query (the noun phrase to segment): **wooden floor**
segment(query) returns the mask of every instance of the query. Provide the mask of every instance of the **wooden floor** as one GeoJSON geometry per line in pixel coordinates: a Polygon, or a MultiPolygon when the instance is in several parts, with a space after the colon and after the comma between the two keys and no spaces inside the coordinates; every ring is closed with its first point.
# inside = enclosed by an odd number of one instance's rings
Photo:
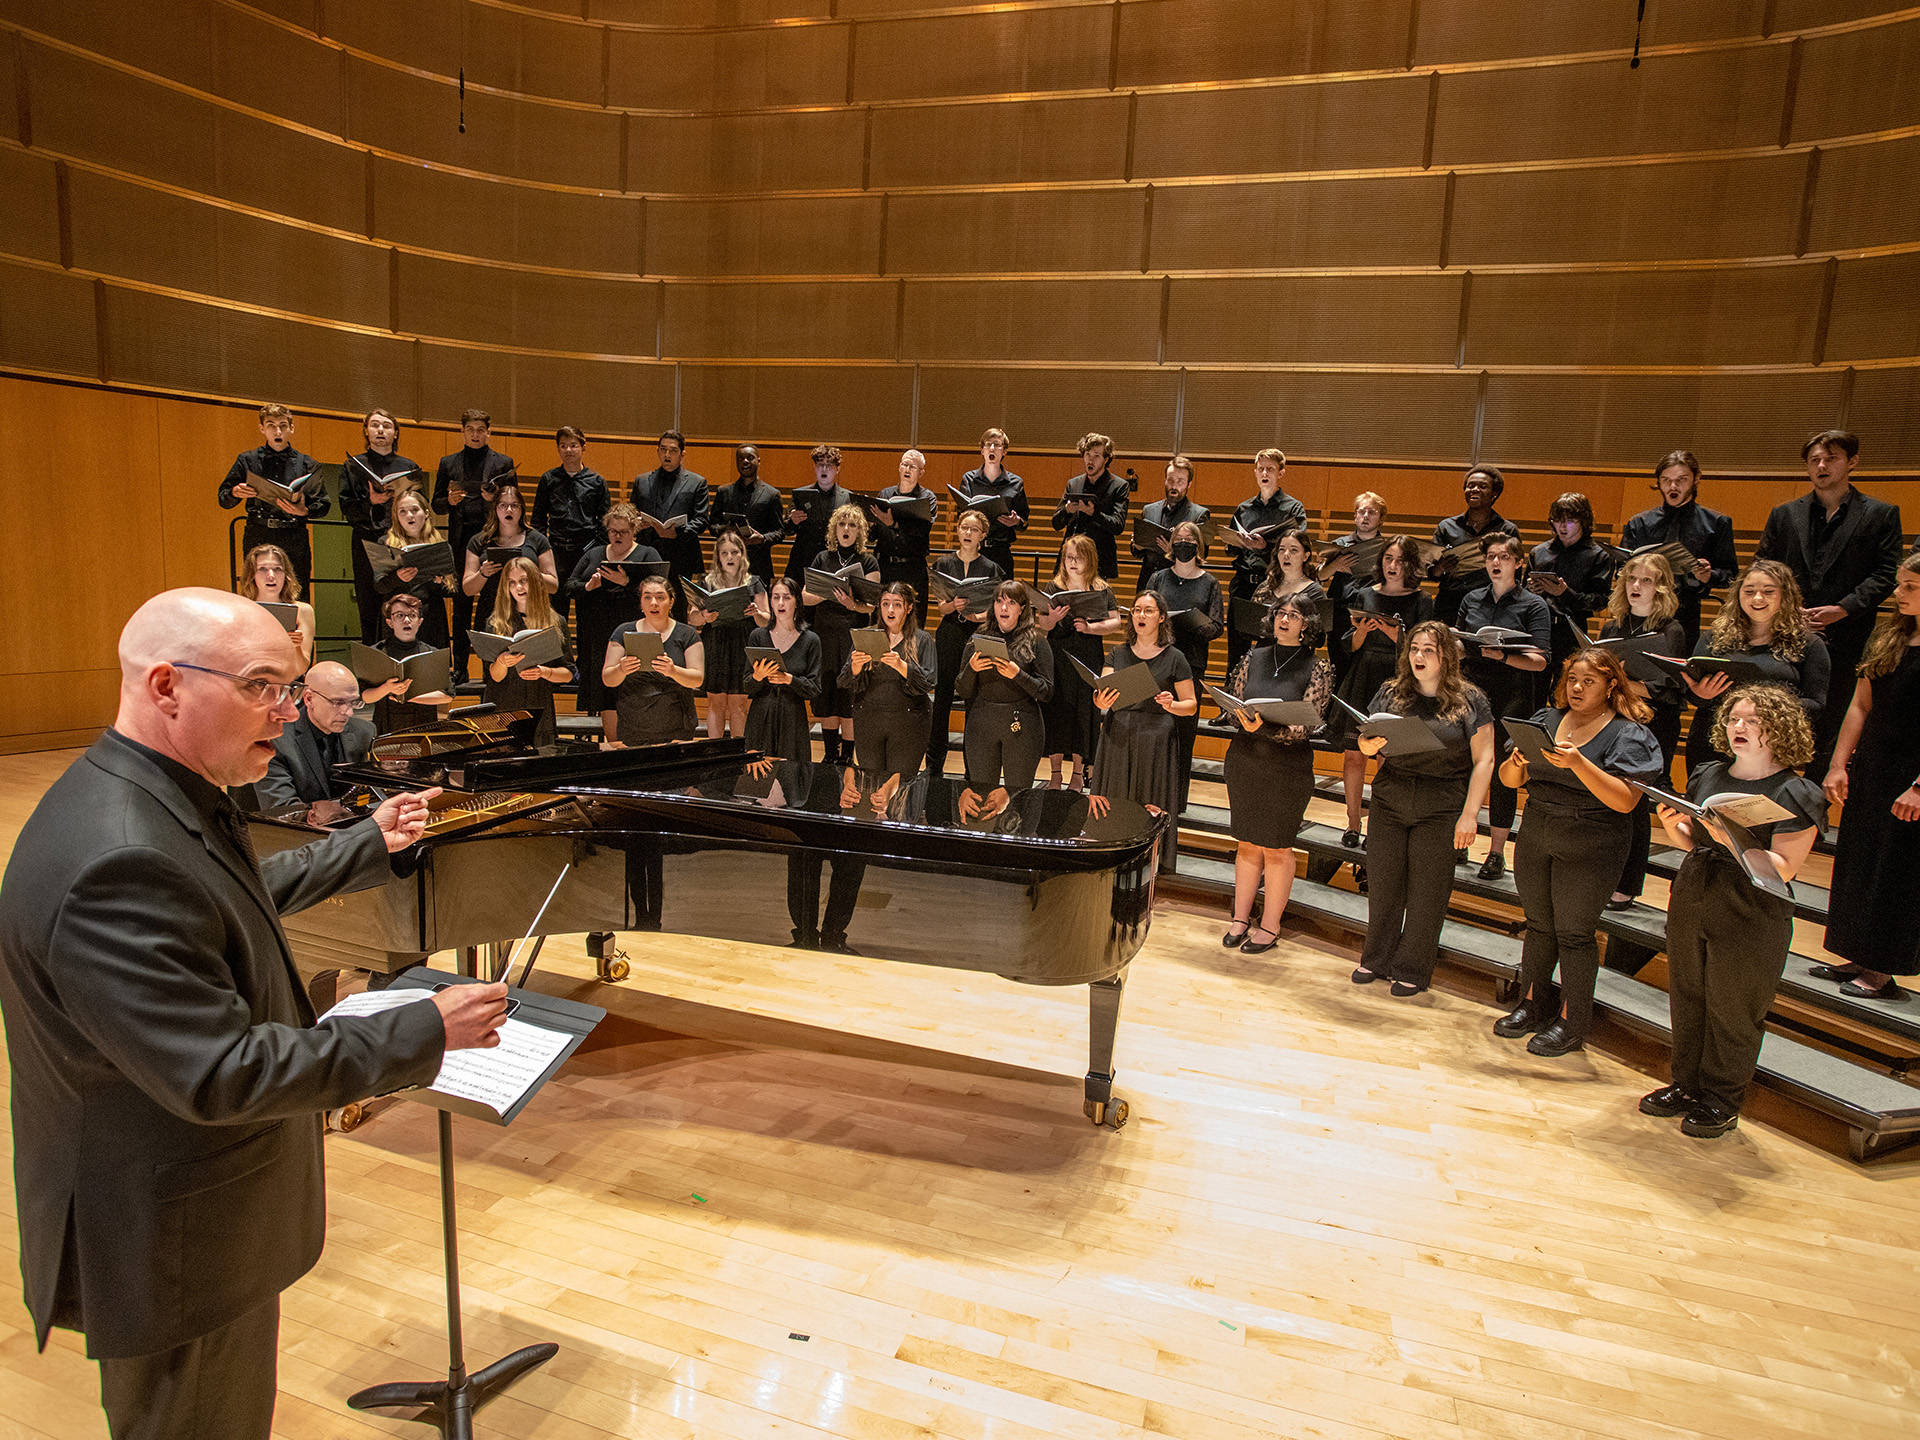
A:
{"type": "MultiPolygon", "coordinates": [[[[1486,1003],[1439,989],[1409,1003],[1348,984],[1349,955],[1307,934],[1256,960],[1220,949],[1220,919],[1164,910],[1129,979],[1118,1060],[1133,1119],[1117,1134],[1082,1120],[1085,994],[829,956],[625,936],[635,972],[623,986],[596,987],[577,943],[548,945],[541,988],[595,999],[613,1012],[592,1043],[509,1131],[458,1124],[468,1347],[475,1364],[528,1342],[558,1341],[560,1356],[482,1414],[482,1434],[533,1437],[841,1436],[848,1440],[1306,1436],[1660,1440],[1683,1435],[1911,1440],[1920,1430],[1920,1161],[1863,1170],[1759,1123],[1703,1144],[1633,1110],[1655,1079],[1593,1052],[1550,1062],[1491,1036],[1486,1003]]],[[[428,1111],[396,1104],[351,1135],[329,1137],[331,1236],[319,1268],[286,1295],[276,1434],[304,1438],[427,1432],[344,1409],[355,1388],[444,1371],[433,1129],[428,1111]]],[[[91,1367],[70,1335],[39,1356],[10,1283],[0,1304],[0,1435],[103,1436],[91,1367]]],[[[0,843],[69,756],[0,759],[0,843]]]]}

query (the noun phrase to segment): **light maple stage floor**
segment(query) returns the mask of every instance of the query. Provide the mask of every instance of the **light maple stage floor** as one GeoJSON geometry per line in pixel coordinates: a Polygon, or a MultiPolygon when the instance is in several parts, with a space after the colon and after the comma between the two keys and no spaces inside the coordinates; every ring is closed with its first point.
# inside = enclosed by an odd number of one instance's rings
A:
{"type": "MultiPolygon", "coordinates": [[[[831,956],[627,936],[632,979],[597,987],[577,942],[549,944],[537,985],[609,1006],[609,1021],[510,1131],[458,1122],[468,1354],[476,1363],[530,1342],[558,1341],[559,1356],[481,1414],[481,1433],[511,1436],[1106,1437],[1666,1437],[1915,1437],[1920,1336],[1920,1163],[1859,1168],[1759,1122],[1704,1144],[1633,1110],[1650,1077],[1602,1054],[1543,1061],[1491,1036],[1485,1002],[1443,991],[1406,1003],[1348,984],[1348,954],[1305,933],[1258,960],[1221,950],[1217,918],[1164,910],[1132,970],[1120,1030],[1121,1087],[1134,1108],[1124,1131],[1093,1130],[1080,1115],[1086,995],[831,956]]],[[[429,1112],[402,1103],[328,1144],[331,1234],[319,1268],[286,1295],[276,1433],[291,1437],[426,1434],[422,1428],[346,1411],[345,1395],[380,1380],[433,1377],[445,1367],[433,1131],[429,1112]]],[[[40,1357],[11,1284],[0,1309],[0,1434],[105,1435],[77,1338],[64,1334],[40,1357]]],[[[0,839],[7,842],[66,754],[0,759],[0,839]]]]}

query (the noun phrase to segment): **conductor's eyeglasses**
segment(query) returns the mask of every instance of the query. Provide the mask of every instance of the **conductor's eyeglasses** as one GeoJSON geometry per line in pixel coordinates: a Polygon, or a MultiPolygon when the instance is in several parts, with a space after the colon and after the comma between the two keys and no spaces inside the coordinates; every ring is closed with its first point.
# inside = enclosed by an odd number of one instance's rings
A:
{"type": "Polygon", "coordinates": [[[175,669],[195,671],[233,680],[256,703],[266,708],[276,708],[291,702],[300,702],[306,691],[306,681],[280,682],[254,677],[247,677],[187,662],[169,661],[175,669]]]}

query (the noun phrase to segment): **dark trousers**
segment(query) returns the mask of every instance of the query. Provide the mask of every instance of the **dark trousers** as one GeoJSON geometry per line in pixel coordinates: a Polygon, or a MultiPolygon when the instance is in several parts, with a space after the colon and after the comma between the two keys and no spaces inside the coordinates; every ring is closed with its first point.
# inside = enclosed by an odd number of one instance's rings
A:
{"type": "Polygon", "coordinates": [[[311,584],[312,564],[309,530],[305,525],[277,527],[249,518],[242,529],[242,558],[256,546],[267,544],[278,546],[288,555],[292,576],[299,581],[303,599],[311,600],[311,584]]]}
{"type": "Polygon", "coordinates": [[[1632,837],[1629,816],[1597,806],[1573,812],[1543,801],[1534,793],[1516,847],[1514,876],[1525,914],[1521,980],[1530,993],[1544,998],[1558,965],[1566,1027],[1583,1038],[1591,1031],[1593,996],[1599,961],[1597,923],[1625,861],[1632,837]]]}
{"type": "Polygon", "coordinates": [[[855,704],[854,708],[855,756],[858,768],[878,776],[897,774],[909,777],[917,774],[927,750],[930,712],[902,709],[885,709],[855,704]]]}
{"type": "MultiPolygon", "coordinates": [[[[1642,893],[1650,855],[1653,810],[1650,802],[1643,796],[1629,816],[1633,829],[1628,857],[1619,883],[1615,888],[1623,895],[1636,898],[1642,893]]],[[[1662,707],[1655,710],[1649,726],[1659,743],[1664,764],[1659,781],[1660,788],[1672,791],[1672,766],[1678,751],[1681,720],[1680,707],[1662,707]]]]}
{"type": "Polygon", "coordinates": [[[1179,752],[1177,781],[1178,795],[1177,813],[1183,813],[1187,806],[1191,784],[1193,759],[1199,724],[1199,717],[1197,713],[1193,716],[1175,717],[1176,738],[1179,752]]]}
{"type": "Polygon", "coordinates": [[[361,644],[374,645],[383,634],[380,610],[384,598],[376,588],[372,566],[362,542],[367,539],[379,544],[384,537],[378,534],[366,535],[354,530],[350,543],[350,549],[354,597],[360,625],[361,644]]]}
{"type": "Polygon", "coordinates": [[[796,851],[788,856],[788,903],[795,941],[804,946],[845,944],[867,865],[865,858],[814,851],[796,851]],[[820,884],[823,867],[832,866],[824,917],[820,913],[820,884]]]}
{"type": "Polygon", "coordinates": [[[1826,701],[1821,711],[1811,717],[1815,754],[1803,774],[1819,783],[1823,782],[1830,765],[1832,752],[1852,699],[1858,677],[1856,672],[1871,631],[1828,631],[1824,637],[1831,666],[1826,701]]]}
{"type": "Polygon", "coordinates": [[[934,632],[937,669],[937,679],[932,699],[931,718],[927,749],[927,768],[932,776],[943,774],[950,747],[950,719],[956,684],[966,643],[978,627],[954,616],[944,616],[934,632]]]}
{"type": "Polygon", "coordinates": [[[1245,577],[1236,571],[1230,586],[1227,604],[1228,635],[1226,676],[1230,679],[1248,650],[1255,644],[1256,637],[1246,634],[1232,623],[1232,600],[1237,599],[1252,600],[1258,585],[1257,579],[1245,577]]]}
{"type": "Polygon", "coordinates": [[[279,1302],[278,1295],[223,1327],[172,1349],[132,1358],[100,1360],[102,1401],[113,1440],[268,1440],[275,1406],[279,1302]]]}
{"type": "Polygon", "coordinates": [[[1004,783],[1009,790],[1025,789],[1032,784],[1035,772],[1046,750],[1044,717],[1037,706],[998,704],[974,704],[968,709],[964,739],[965,771],[968,786],[982,795],[1004,783]]]}
{"type": "Polygon", "coordinates": [[[929,569],[926,560],[897,559],[882,557],[879,561],[881,583],[903,582],[913,587],[916,598],[917,623],[923,630],[926,626],[929,598],[929,569]]]}
{"type": "Polygon", "coordinates": [[[1673,1084],[1692,1096],[1738,1111],[1760,1055],[1766,1018],[1793,939],[1791,905],[1754,887],[1731,859],[1715,851],[1695,851],[1687,857],[1672,887],[1667,917],[1673,1084]]]}
{"type": "Polygon", "coordinates": [[[550,598],[550,603],[557,617],[564,625],[570,617],[571,601],[567,589],[569,579],[585,552],[582,548],[568,548],[555,544],[553,548],[553,558],[560,585],[559,591],[550,598]]]}
{"type": "Polygon", "coordinates": [[[1466,798],[1465,781],[1397,775],[1387,770],[1375,776],[1367,832],[1368,927],[1360,967],[1396,981],[1425,986],[1431,982],[1441,930],[1447,913],[1454,874],[1453,830],[1466,798]]]}

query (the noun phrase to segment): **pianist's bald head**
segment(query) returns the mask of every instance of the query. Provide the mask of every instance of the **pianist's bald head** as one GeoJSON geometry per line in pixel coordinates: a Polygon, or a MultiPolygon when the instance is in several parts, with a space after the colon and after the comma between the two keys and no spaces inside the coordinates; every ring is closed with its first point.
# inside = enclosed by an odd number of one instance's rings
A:
{"type": "Polygon", "coordinates": [[[122,630],[118,649],[121,671],[119,708],[114,727],[119,733],[191,768],[216,785],[250,784],[262,777],[283,724],[297,716],[292,702],[266,692],[299,678],[302,661],[291,637],[265,608],[249,599],[206,588],[184,588],[158,594],[140,607],[122,630]],[[267,683],[249,687],[249,679],[267,683]]]}

